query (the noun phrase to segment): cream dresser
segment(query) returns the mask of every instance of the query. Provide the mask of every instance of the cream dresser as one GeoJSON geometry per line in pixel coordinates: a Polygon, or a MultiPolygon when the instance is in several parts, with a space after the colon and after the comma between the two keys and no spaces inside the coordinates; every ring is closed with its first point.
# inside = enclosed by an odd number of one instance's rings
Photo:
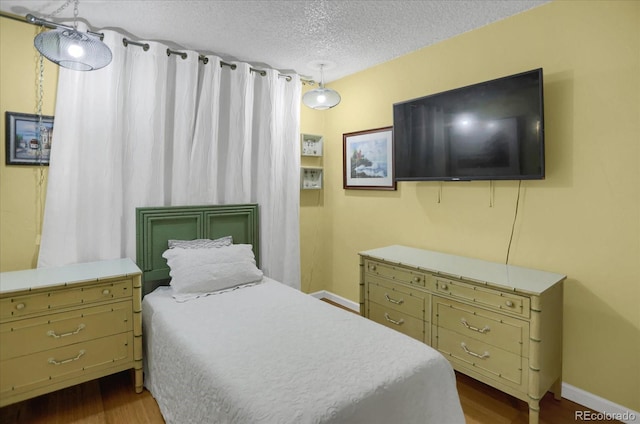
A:
{"type": "Polygon", "coordinates": [[[390,246],[360,253],[360,311],[362,315],[386,326],[402,332],[435,348],[448,358],[454,369],[529,403],[529,424],[539,422],[539,401],[550,388],[558,400],[561,396],[562,336],[563,275],[402,246],[390,246]]]}
{"type": "Polygon", "coordinates": [[[0,406],[6,405],[123,370],[134,369],[135,388],[138,393],[142,391],[141,273],[140,269],[129,258],[78,264],[54,268],[46,268],[0,273],[0,406]]]}

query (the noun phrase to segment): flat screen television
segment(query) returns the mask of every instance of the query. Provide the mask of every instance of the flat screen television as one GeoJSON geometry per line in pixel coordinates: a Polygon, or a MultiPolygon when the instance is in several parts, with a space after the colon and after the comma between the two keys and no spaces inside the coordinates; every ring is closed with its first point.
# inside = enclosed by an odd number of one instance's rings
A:
{"type": "Polygon", "coordinates": [[[543,73],[541,68],[517,74],[394,104],[393,109],[393,151],[394,177],[396,181],[420,181],[427,180],[444,181],[544,179],[545,173],[543,95],[543,73]]]}

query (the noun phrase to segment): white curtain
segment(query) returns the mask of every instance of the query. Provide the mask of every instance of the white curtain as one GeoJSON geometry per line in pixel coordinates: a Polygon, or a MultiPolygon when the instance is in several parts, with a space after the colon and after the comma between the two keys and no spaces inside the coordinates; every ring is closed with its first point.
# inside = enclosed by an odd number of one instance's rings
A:
{"type": "Polygon", "coordinates": [[[284,78],[274,70],[266,70],[263,74],[253,71],[248,63],[235,62],[235,69],[222,65],[219,57],[207,56],[208,64],[198,61],[198,52],[186,51],[187,59],[167,54],[167,46],[149,41],[148,52],[135,45],[124,46],[122,33],[104,30],[104,40],[114,53],[112,63],[99,71],[81,72],[60,68],[51,157],[41,245],[38,266],[45,267],[123,257],[135,258],[135,208],[145,206],[258,203],[260,210],[261,240],[261,267],[268,276],[296,288],[300,287],[299,241],[299,110],[301,87],[299,75],[284,78]]]}

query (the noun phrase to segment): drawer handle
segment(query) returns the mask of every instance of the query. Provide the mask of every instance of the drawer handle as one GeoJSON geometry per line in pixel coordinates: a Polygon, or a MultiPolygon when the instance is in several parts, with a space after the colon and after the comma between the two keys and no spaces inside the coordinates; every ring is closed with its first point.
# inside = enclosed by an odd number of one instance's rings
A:
{"type": "Polygon", "coordinates": [[[481,333],[485,333],[491,330],[489,326],[485,326],[484,328],[480,329],[476,327],[469,325],[467,321],[463,318],[461,318],[461,322],[467,329],[481,333]]]}
{"type": "Polygon", "coordinates": [[[86,327],[85,324],[81,323],[76,330],[71,332],[60,334],[56,334],[54,330],[50,330],[46,333],[48,337],[49,336],[53,337],[57,339],[68,336],[77,334],[86,327]]]}
{"type": "Polygon", "coordinates": [[[440,287],[443,290],[448,290],[448,286],[445,284],[441,284],[440,287]]]}
{"type": "Polygon", "coordinates": [[[480,359],[485,359],[489,357],[489,352],[485,351],[483,354],[479,354],[472,351],[467,348],[465,343],[463,341],[461,344],[462,349],[466,352],[464,353],[466,353],[472,356],[476,357],[480,359]]]}
{"type": "Polygon", "coordinates": [[[371,271],[376,271],[376,265],[370,265],[370,267],[369,267],[371,271]]]}
{"type": "Polygon", "coordinates": [[[401,325],[404,323],[404,319],[396,320],[391,319],[387,312],[384,315],[386,320],[396,325],[401,325]]]}
{"type": "Polygon", "coordinates": [[[510,300],[506,300],[505,303],[506,306],[511,308],[514,307],[514,302],[510,300]]]}
{"type": "Polygon", "coordinates": [[[49,358],[48,361],[49,364],[58,365],[60,365],[68,363],[79,360],[86,352],[85,350],[80,350],[77,356],[75,357],[60,361],[57,361],[53,358],[49,358]]]}
{"type": "Polygon", "coordinates": [[[414,277],[413,281],[415,282],[419,282],[421,281],[421,277],[415,276],[417,277],[414,277]]]}
{"type": "Polygon", "coordinates": [[[23,303],[20,303],[16,305],[16,309],[19,310],[21,310],[25,308],[27,306],[23,303]]]}
{"type": "Polygon", "coordinates": [[[396,300],[392,298],[386,293],[385,292],[385,297],[388,302],[390,302],[394,304],[400,305],[404,303],[404,299],[396,300]]]}
{"type": "Polygon", "coordinates": [[[104,289],[102,292],[103,295],[108,295],[110,294],[110,290],[108,289],[104,289]]]}

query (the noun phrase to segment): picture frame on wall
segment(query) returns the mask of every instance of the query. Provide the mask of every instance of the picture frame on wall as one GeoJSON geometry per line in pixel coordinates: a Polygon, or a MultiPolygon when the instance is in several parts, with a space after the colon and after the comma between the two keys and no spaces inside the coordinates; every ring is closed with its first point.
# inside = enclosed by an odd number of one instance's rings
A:
{"type": "Polygon", "coordinates": [[[393,176],[393,126],[343,134],[343,189],[396,190],[397,186],[393,176]]]}
{"type": "Polygon", "coordinates": [[[40,115],[12,112],[6,111],[5,116],[6,140],[6,165],[49,165],[51,147],[53,139],[52,139],[54,120],[54,116],[42,116],[41,127],[41,137],[38,136],[37,128],[40,122],[40,115]]]}

